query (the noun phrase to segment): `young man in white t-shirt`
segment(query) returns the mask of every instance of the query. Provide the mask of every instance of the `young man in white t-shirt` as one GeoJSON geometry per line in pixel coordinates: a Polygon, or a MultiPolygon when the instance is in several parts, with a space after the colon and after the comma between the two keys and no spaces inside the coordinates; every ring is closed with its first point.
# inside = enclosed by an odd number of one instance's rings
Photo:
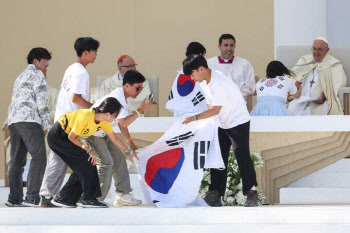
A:
{"type": "Polygon", "coordinates": [[[249,137],[250,117],[244,100],[237,85],[228,77],[219,72],[208,68],[207,62],[203,56],[197,55],[192,55],[185,59],[183,63],[184,74],[191,75],[192,79],[200,82],[206,98],[209,109],[199,114],[185,119],[183,123],[185,124],[217,115],[219,119],[219,140],[222,157],[226,167],[224,170],[210,169],[211,177],[211,184],[204,200],[211,206],[222,206],[221,197],[225,194],[227,178],[227,167],[230,148],[233,143],[234,147],[234,152],[242,176],[243,186],[243,194],[248,196],[245,206],[257,206],[257,196],[256,185],[257,187],[256,175],[253,164],[250,158],[249,137]]]}
{"type": "MultiPolygon", "coordinates": [[[[183,114],[199,112],[207,110],[207,106],[205,100],[203,92],[198,82],[192,82],[191,77],[183,74],[183,70],[181,67],[178,71],[170,92],[166,106],[166,109],[174,113],[174,116],[177,117],[183,114]]],[[[194,54],[205,56],[206,54],[206,50],[204,46],[198,42],[192,42],[187,46],[185,56],[196,55],[194,54]]]]}
{"type": "MultiPolygon", "coordinates": [[[[97,167],[102,195],[98,200],[102,201],[105,199],[111,186],[112,176],[114,180],[116,191],[116,198],[113,204],[116,206],[132,206],[142,204],[141,200],[136,199],[130,195],[131,190],[129,173],[124,152],[120,151],[106,135],[104,131],[100,130],[92,136],[87,139],[87,141],[95,150],[99,159],[97,161],[97,167]]],[[[129,97],[135,99],[142,91],[144,83],[146,80],[142,74],[135,70],[129,70],[124,75],[122,87],[118,87],[109,94],[96,102],[93,107],[97,106],[105,99],[109,97],[113,97],[117,99],[123,107],[117,117],[118,126],[124,138],[128,141],[130,148],[134,151],[138,149],[131,138],[127,127],[139,117],[143,112],[148,110],[152,103],[152,100],[144,99],[138,109],[129,116],[129,97]]]]}
{"type": "MultiPolygon", "coordinates": [[[[74,48],[77,54],[77,61],[68,67],[64,75],[57,102],[54,121],[57,121],[60,116],[68,112],[83,108],[89,108],[93,105],[89,101],[89,75],[86,69],[87,65],[91,63],[94,63],[97,56],[97,51],[100,45],[100,42],[90,37],[82,37],[75,40],[74,48]]],[[[43,181],[40,191],[41,199],[41,207],[55,207],[51,202],[53,196],[57,194],[63,182],[63,180],[67,170],[67,166],[52,150],[48,159],[43,181]]]]}

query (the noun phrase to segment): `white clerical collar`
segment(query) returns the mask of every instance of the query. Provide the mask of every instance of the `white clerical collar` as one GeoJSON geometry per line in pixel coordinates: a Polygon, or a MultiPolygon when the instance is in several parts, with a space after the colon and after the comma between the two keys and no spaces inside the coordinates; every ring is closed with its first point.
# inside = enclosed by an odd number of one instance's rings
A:
{"type": "Polygon", "coordinates": [[[234,60],[234,56],[233,56],[229,59],[224,59],[220,56],[218,56],[218,60],[220,64],[232,64],[233,60],[234,60]]]}

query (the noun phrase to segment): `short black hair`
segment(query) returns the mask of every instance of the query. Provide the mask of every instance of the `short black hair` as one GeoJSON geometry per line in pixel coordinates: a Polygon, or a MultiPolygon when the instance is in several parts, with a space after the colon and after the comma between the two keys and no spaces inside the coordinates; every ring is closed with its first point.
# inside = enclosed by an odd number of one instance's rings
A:
{"type": "Polygon", "coordinates": [[[219,45],[221,45],[222,41],[222,40],[227,39],[232,39],[236,45],[236,40],[234,36],[231,34],[222,34],[219,39],[219,45]]]}
{"type": "Polygon", "coordinates": [[[274,78],[277,76],[291,75],[291,71],[286,67],[284,65],[282,62],[275,60],[269,63],[266,69],[266,78],[274,78]]]}
{"type": "Polygon", "coordinates": [[[84,51],[88,51],[95,50],[97,51],[100,45],[100,42],[90,37],[81,37],[77,39],[74,44],[74,48],[76,52],[78,57],[81,57],[84,51]]]}
{"type": "Polygon", "coordinates": [[[121,105],[119,101],[115,98],[113,97],[109,97],[105,99],[104,99],[101,104],[97,107],[96,107],[92,109],[96,112],[94,113],[108,113],[112,114],[117,113],[117,115],[118,115],[121,109],[121,105]]]}
{"type": "Polygon", "coordinates": [[[186,57],[187,57],[191,55],[202,55],[206,53],[206,50],[204,46],[198,42],[192,42],[187,46],[186,53],[186,57]]]}
{"type": "Polygon", "coordinates": [[[130,85],[132,85],[136,83],[142,83],[146,81],[145,77],[139,72],[135,70],[129,70],[125,72],[123,79],[123,85],[126,85],[128,83],[130,85]]]}
{"type": "Polygon", "coordinates": [[[37,48],[32,48],[29,53],[27,57],[27,63],[29,64],[33,64],[34,59],[37,59],[39,62],[41,59],[45,59],[50,60],[52,58],[51,54],[47,49],[40,47],[35,47],[37,48]]]}
{"type": "Polygon", "coordinates": [[[203,66],[203,67],[208,68],[208,65],[206,60],[203,56],[199,55],[189,55],[183,62],[183,71],[185,75],[192,75],[193,71],[198,69],[203,66]]]}

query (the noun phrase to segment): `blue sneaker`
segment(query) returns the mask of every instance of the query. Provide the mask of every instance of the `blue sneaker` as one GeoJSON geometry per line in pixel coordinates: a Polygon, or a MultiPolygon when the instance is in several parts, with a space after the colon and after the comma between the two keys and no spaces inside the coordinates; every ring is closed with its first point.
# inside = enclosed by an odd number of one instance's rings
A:
{"type": "Polygon", "coordinates": [[[108,207],[106,203],[101,202],[95,199],[96,200],[81,200],[81,202],[80,206],[84,208],[106,208],[108,207]]]}

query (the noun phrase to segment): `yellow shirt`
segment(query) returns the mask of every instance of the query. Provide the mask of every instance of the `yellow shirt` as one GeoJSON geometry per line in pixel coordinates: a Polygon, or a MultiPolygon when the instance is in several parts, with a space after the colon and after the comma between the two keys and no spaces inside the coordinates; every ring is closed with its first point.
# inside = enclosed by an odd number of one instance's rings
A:
{"type": "Polygon", "coordinates": [[[61,116],[58,121],[61,125],[62,128],[68,135],[71,131],[79,137],[88,137],[94,134],[101,129],[108,133],[114,132],[110,123],[106,121],[102,121],[98,124],[96,124],[94,119],[95,113],[93,110],[89,109],[80,109],[75,111],[67,113],[61,116]]]}

